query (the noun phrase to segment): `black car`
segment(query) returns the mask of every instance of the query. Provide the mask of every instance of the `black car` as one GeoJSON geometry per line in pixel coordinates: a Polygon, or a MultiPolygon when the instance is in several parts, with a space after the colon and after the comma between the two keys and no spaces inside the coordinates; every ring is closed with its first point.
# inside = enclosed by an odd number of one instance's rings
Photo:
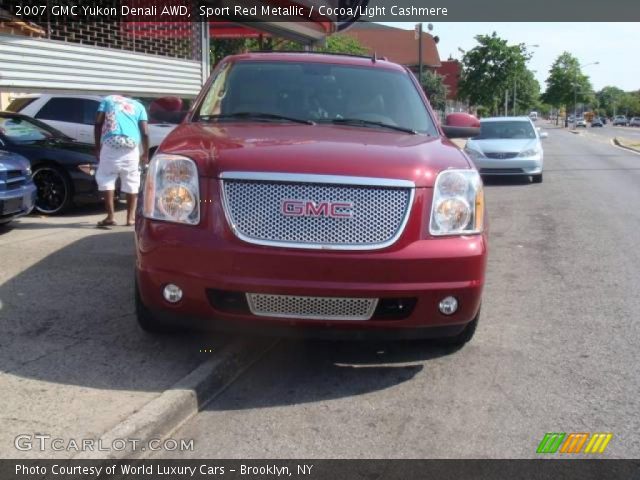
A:
{"type": "Polygon", "coordinates": [[[0,112],[0,149],[16,153],[25,157],[30,161],[33,179],[37,189],[36,211],[45,214],[60,214],[75,202],[96,201],[101,198],[94,176],[97,165],[93,145],[77,142],[52,127],[30,117],[16,113],[0,112]]]}
{"type": "Polygon", "coordinates": [[[591,127],[603,127],[603,122],[601,118],[599,117],[594,117],[591,122],[591,127]]]}

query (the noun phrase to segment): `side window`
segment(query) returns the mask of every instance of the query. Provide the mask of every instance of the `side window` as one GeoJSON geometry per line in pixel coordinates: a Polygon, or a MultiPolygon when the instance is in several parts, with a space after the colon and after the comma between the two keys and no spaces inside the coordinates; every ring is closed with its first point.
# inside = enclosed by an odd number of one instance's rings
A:
{"type": "Polygon", "coordinates": [[[84,100],[74,98],[56,97],[50,99],[40,110],[35,117],[36,119],[57,121],[75,123],[82,123],[84,114],[83,105],[84,100]]]}
{"type": "Polygon", "coordinates": [[[82,100],[83,106],[83,118],[81,123],[88,125],[94,125],[95,121],[96,114],[99,106],[99,102],[94,100],[84,99],[82,100]]]}

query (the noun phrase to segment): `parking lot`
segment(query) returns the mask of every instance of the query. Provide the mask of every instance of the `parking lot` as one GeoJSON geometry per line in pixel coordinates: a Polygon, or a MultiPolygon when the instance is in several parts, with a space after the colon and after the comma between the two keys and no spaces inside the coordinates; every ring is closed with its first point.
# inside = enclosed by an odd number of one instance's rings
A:
{"type": "MultiPolygon", "coordinates": [[[[460,350],[445,349],[425,342],[379,343],[340,343],[282,340],[173,436],[195,439],[195,449],[180,458],[247,458],[532,457],[545,431],[613,432],[606,457],[636,457],[640,451],[637,346],[640,336],[637,312],[640,308],[640,254],[637,249],[640,196],[640,155],[562,129],[550,129],[545,146],[545,179],[540,185],[503,180],[488,181],[486,187],[490,225],[490,258],[480,327],[473,341],[460,350]]],[[[165,337],[145,335],[135,324],[132,290],[133,274],[133,230],[122,225],[105,231],[93,228],[102,211],[96,206],[53,218],[30,216],[1,228],[2,268],[0,272],[0,387],[4,393],[0,402],[0,454],[5,457],[42,456],[42,452],[16,452],[13,441],[18,434],[40,432],[65,437],[98,437],[138,410],[231,341],[244,340],[224,335],[199,333],[165,337]]],[[[73,453],[46,451],[44,456],[69,456],[73,453]]],[[[116,218],[123,224],[124,211],[116,218]]]]}

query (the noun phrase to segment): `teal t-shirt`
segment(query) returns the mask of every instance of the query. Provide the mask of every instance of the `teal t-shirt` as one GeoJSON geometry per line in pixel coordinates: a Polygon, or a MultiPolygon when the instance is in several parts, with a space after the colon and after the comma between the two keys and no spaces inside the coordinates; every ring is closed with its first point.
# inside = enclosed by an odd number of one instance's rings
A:
{"type": "Polygon", "coordinates": [[[105,118],[102,129],[101,138],[103,142],[108,138],[112,136],[125,136],[130,138],[138,144],[142,141],[139,126],[139,121],[147,121],[148,119],[146,111],[143,105],[137,101],[132,99],[117,95],[110,95],[103,99],[98,108],[98,112],[104,112],[105,118]]]}

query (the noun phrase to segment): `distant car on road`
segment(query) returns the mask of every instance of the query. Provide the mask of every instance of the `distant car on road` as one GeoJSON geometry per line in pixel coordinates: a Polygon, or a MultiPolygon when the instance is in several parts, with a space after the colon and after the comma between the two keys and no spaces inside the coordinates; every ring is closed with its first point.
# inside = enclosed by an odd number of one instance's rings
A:
{"type": "MultiPolygon", "coordinates": [[[[5,224],[16,218],[28,214],[33,209],[36,198],[36,188],[32,179],[29,161],[20,155],[4,150],[0,139],[0,225],[5,224]]],[[[0,118],[0,133],[3,129],[3,123],[0,118]]]]}
{"type": "Polygon", "coordinates": [[[594,117],[591,122],[591,127],[603,127],[604,125],[602,119],[599,117],[594,117]]]}
{"type": "Polygon", "coordinates": [[[587,127],[587,123],[585,119],[583,118],[578,118],[576,122],[576,128],[581,127],[585,128],[587,127]]]}
{"type": "Polygon", "coordinates": [[[46,124],[24,115],[0,111],[0,148],[25,157],[30,162],[33,180],[37,189],[36,210],[43,214],[61,214],[76,201],[98,201],[100,197],[94,177],[97,166],[93,145],[77,142],[46,124]]]}
{"type": "MultiPolygon", "coordinates": [[[[69,137],[80,142],[94,144],[94,125],[97,109],[103,97],[95,95],[84,95],[39,94],[20,97],[14,100],[6,110],[23,114],[41,121],[55,128],[69,137]]],[[[174,127],[176,123],[149,123],[149,150],[152,155],[155,150],[174,127]]]]}
{"type": "Polygon", "coordinates": [[[627,126],[629,122],[628,121],[626,116],[624,115],[616,115],[612,123],[615,126],[627,126]]]}
{"type": "Polygon", "coordinates": [[[640,117],[632,117],[629,122],[629,126],[636,127],[640,127],[640,117]]]}
{"type": "Polygon", "coordinates": [[[479,136],[469,139],[465,147],[465,151],[472,159],[482,175],[530,176],[534,183],[541,183],[543,179],[543,151],[541,139],[547,136],[547,132],[539,132],[528,117],[494,117],[480,120],[481,130],[479,136]]]}

